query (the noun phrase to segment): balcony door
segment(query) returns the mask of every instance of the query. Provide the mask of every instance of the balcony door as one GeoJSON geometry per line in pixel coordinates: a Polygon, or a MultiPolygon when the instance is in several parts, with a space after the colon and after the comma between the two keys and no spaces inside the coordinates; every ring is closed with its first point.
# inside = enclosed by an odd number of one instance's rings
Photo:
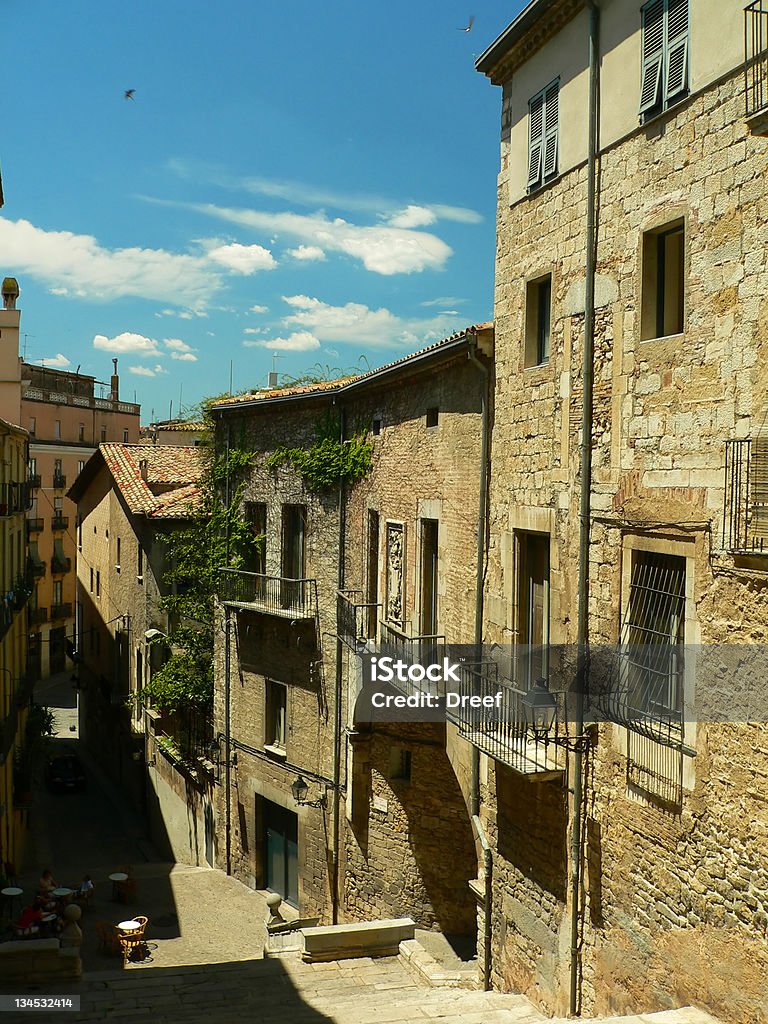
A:
{"type": "Polygon", "coordinates": [[[518,643],[517,676],[518,686],[527,690],[540,678],[548,679],[550,537],[546,534],[520,533],[517,538],[518,566],[518,606],[517,639],[518,643]]]}
{"type": "Polygon", "coordinates": [[[287,582],[293,580],[298,581],[305,578],[306,507],[302,505],[283,505],[282,528],[281,575],[284,581],[282,587],[282,604],[284,608],[294,608],[302,603],[302,584],[287,582]]]}
{"type": "Polygon", "coordinates": [[[437,631],[438,552],[438,520],[432,519],[421,519],[421,583],[420,606],[420,635],[425,636],[434,636],[437,631]]]}

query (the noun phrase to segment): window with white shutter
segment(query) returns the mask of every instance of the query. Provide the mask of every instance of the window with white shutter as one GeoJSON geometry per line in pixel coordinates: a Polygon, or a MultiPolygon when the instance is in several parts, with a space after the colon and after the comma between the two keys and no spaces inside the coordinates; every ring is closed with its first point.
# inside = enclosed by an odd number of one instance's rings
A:
{"type": "Polygon", "coordinates": [[[648,116],[664,109],[688,92],[689,17],[689,0],[652,0],[641,9],[642,28],[641,57],[641,79],[639,112],[641,116],[648,116]]]}
{"type": "Polygon", "coordinates": [[[538,187],[557,174],[558,158],[559,104],[559,80],[555,80],[529,101],[528,191],[538,187]]]}

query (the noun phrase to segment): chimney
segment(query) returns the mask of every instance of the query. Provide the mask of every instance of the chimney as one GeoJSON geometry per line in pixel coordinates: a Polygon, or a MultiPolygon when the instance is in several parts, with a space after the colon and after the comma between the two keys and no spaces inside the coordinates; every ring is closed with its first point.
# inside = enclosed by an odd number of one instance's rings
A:
{"type": "Polygon", "coordinates": [[[111,378],[111,401],[118,401],[119,395],[119,378],[117,370],[118,364],[118,359],[113,357],[113,374],[111,378]]]}
{"type": "Polygon", "coordinates": [[[3,281],[2,288],[3,308],[9,310],[16,310],[16,302],[20,292],[18,283],[16,279],[12,277],[6,277],[3,281]]]}
{"type": "Polygon", "coordinates": [[[139,468],[141,479],[146,483],[148,479],[148,459],[140,459],[139,464],[139,468]]]}
{"type": "Polygon", "coordinates": [[[268,375],[268,388],[278,388],[278,373],[275,371],[270,371],[268,375]]]}

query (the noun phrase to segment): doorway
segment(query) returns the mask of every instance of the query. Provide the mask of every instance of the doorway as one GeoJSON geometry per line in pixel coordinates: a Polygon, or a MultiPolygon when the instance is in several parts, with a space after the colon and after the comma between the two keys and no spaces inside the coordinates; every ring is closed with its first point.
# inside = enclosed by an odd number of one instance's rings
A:
{"type": "Polygon", "coordinates": [[[263,803],[265,848],[265,884],[267,889],[279,893],[291,906],[298,907],[298,816],[290,811],[265,799],[263,803]]]}

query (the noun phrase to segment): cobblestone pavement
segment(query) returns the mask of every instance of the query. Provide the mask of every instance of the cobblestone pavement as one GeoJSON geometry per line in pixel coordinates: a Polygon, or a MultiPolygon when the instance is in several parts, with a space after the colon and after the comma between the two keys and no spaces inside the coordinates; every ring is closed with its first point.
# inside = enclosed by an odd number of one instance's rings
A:
{"type": "MultiPolygon", "coordinates": [[[[81,995],[81,1013],[34,1014],[34,1020],[68,1020],[83,1024],[96,1024],[101,1021],[148,1022],[155,1024],[231,1024],[240,1020],[262,1024],[469,1024],[542,1024],[546,1019],[522,996],[419,986],[397,958],[348,960],[338,963],[307,965],[294,956],[275,959],[212,965],[196,968],[163,968],[135,965],[126,970],[94,974],[77,985],[61,986],[56,992],[81,995]]],[[[689,1008],[661,1013],[621,1018],[603,1018],[603,1024],[715,1024],[711,1016],[689,1008]]],[[[567,1024],[563,1020],[548,1024],[567,1024]]]]}

